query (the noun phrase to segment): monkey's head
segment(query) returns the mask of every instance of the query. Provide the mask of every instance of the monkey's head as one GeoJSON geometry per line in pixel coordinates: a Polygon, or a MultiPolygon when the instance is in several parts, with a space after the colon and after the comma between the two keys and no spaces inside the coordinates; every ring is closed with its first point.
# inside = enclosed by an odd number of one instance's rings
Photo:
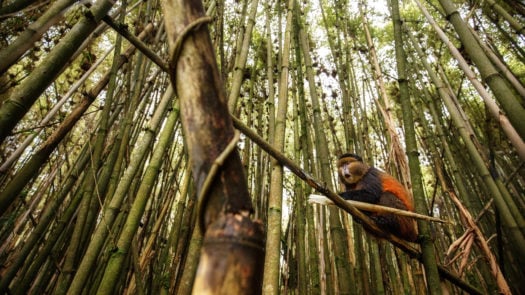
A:
{"type": "Polygon", "coordinates": [[[363,162],[362,158],[355,154],[347,153],[340,156],[337,161],[338,173],[340,181],[346,186],[350,186],[354,185],[360,181],[367,172],[369,170],[369,166],[363,162]]]}

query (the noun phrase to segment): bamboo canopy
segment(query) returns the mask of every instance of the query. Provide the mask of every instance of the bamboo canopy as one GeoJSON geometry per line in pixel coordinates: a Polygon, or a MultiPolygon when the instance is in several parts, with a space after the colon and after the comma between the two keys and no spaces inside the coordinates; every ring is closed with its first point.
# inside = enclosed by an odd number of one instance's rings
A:
{"type": "Polygon", "coordinates": [[[525,4],[515,0],[465,1],[420,1],[232,0],[90,1],[53,0],[47,1],[7,0],[0,3],[0,283],[1,294],[425,294],[520,294],[525,288],[525,197],[525,34],[525,4]],[[399,180],[413,198],[416,212],[397,211],[374,204],[347,202],[336,193],[345,188],[339,184],[335,163],[338,156],[348,152],[358,154],[370,165],[384,170],[399,180]],[[418,243],[408,242],[380,229],[362,210],[407,214],[418,220],[418,243]]]}

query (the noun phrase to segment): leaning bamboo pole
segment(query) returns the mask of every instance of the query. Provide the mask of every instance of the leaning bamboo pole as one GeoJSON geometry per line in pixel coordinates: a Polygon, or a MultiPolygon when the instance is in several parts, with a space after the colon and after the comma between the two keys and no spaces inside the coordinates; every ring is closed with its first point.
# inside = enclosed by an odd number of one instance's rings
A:
{"type": "Polygon", "coordinates": [[[520,104],[521,98],[507,82],[487,56],[468,27],[470,26],[462,18],[454,3],[449,0],[438,0],[445,12],[445,16],[453,26],[467,53],[479,71],[480,75],[490,88],[506,114],[510,122],[521,138],[525,138],[525,122],[523,119],[525,116],[525,108],[520,104]]]}
{"type": "Polygon", "coordinates": [[[173,108],[164,124],[163,128],[159,136],[158,142],[155,146],[152,156],[144,173],[142,181],[137,191],[135,200],[134,200],[126,219],[116,245],[119,251],[113,253],[110,257],[104,272],[103,278],[98,289],[98,293],[113,293],[125,263],[127,255],[130,251],[133,239],[138,229],[148,201],[161,166],[175,130],[175,126],[179,118],[179,108],[176,100],[173,104],[173,108]]]}
{"type": "MultiPolygon", "coordinates": [[[[36,175],[41,167],[47,160],[50,155],[62,140],[74,126],[77,122],[106,86],[109,81],[110,76],[110,72],[107,72],[93,89],[87,93],[85,93],[83,98],[80,102],[57,129],[46,140],[30,159],[27,164],[20,169],[12,180],[8,183],[0,194],[0,215],[2,215],[19,196],[20,191],[27,185],[28,181],[36,175]]],[[[149,24],[141,34],[139,38],[146,38],[153,28],[153,24],[149,24]]],[[[123,55],[127,57],[131,56],[135,51],[135,47],[129,46],[123,55]]],[[[124,58],[119,61],[120,67],[128,61],[128,59],[124,58]]]]}
{"type": "MultiPolygon", "coordinates": [[[[453,123],[457,129],[473,162],[476,168],[482,177],[487,189],[488,189],[493,197],[501,217],[502,223],[510,229],[508,234],[513,240],[515,244],[520,245],[525,243],[525,237],[519,229],[525,224],[524,218],[519,211],[517,206],[511,205],[514,201],[506,199],[501,190],[506,188],[499,188],[496,183],[484,161],[481,154],[475,145],[472,139],[473,138],[460,114],[459,107],[452,100],[450,92],[446,91],[443,83],[434,72],[426,60],[421,49],[414,42],[414,48],[416,49],[422,63],[427,70],[430,77],[449,112],[453,123]],[[511,204],[508,204],[509,200],[511,204]]],[[[516,249],[522,253],[518,257],[524,257],[525,251],[521,246],[516,249]]]]}
{"type": "Polygon", "coordinates": [[[434,29],[439,37],[447,46],[454,57],[458,62],[459,67],[463,70],[466,76],[480,95],[488,109],[491,116],[496,120],[511,143],[515,148],[518,154],[522,160],[525,160],[525,144],[522,138],[518,133],[507,117],[500,109],[488,91],[476,77],[476,75],[460,52],[450,40],[421,3],[416,0],[415,2],[434,29]]]}
{"type": "Polygon", "coordinates": [[[164,94],[162,99],[157,106],[154,114],[142,132],[139,144],[133,148],[130,158],[130,163],[125,170],[112,198],[104,209],[102,215],[102,219],[96,228],[94,232],[84,255],[77,269],[78,269],[68,289],[68,294],[77,294],[81,292],[98,258],[98,256],[115,221],[133,180],[135,176],[142,167],[141,163],[149,151],[150,144],[154,140],[156,132],[163,120],[167,109],[172,106],[173,92],[169,87],[164,94]]]}

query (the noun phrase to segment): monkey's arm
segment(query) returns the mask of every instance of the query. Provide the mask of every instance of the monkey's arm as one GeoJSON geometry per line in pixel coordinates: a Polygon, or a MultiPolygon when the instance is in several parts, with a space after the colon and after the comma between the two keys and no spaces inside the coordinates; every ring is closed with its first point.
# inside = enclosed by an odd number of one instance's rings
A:
{"type": "Polygon", "coordinates": [[[362,189],[358,190],[348,191],[340,193],[340,195],[343,199],[348,200],[352,200],[369,203],[376,204],[379,202],[380,195],[365,189],[362,189]]]}

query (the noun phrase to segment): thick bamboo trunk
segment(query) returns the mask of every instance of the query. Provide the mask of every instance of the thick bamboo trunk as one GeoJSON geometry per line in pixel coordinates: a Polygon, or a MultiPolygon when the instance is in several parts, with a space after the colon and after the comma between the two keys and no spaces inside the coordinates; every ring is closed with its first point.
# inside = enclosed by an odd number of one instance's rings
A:
{"type": "Polygon", "coordinates": [[[263,234],[261,225],[247,217],[253,210],[239,154],[236,149],[223,153],[232,142],[234,131],[228,110],[223,83],[220,78],[209,33],[204,23],[210,20],[205,16],[201,1],[166,0],[162,2],[170,51],[171,82],[180,98],[181,115],[185,138],[192,165],[193,176],[199,198],[199,219],[202,229],[205,233],[202,252],[193,292],[197,294],[258,294],[261,289],[263,234]],[[215,176],[211,171],[218,168],[215,176]],[[218,157],[224,158],[219,162],[218,157]],[[241,255],[234,251],[240,251],[241,255]]]}

